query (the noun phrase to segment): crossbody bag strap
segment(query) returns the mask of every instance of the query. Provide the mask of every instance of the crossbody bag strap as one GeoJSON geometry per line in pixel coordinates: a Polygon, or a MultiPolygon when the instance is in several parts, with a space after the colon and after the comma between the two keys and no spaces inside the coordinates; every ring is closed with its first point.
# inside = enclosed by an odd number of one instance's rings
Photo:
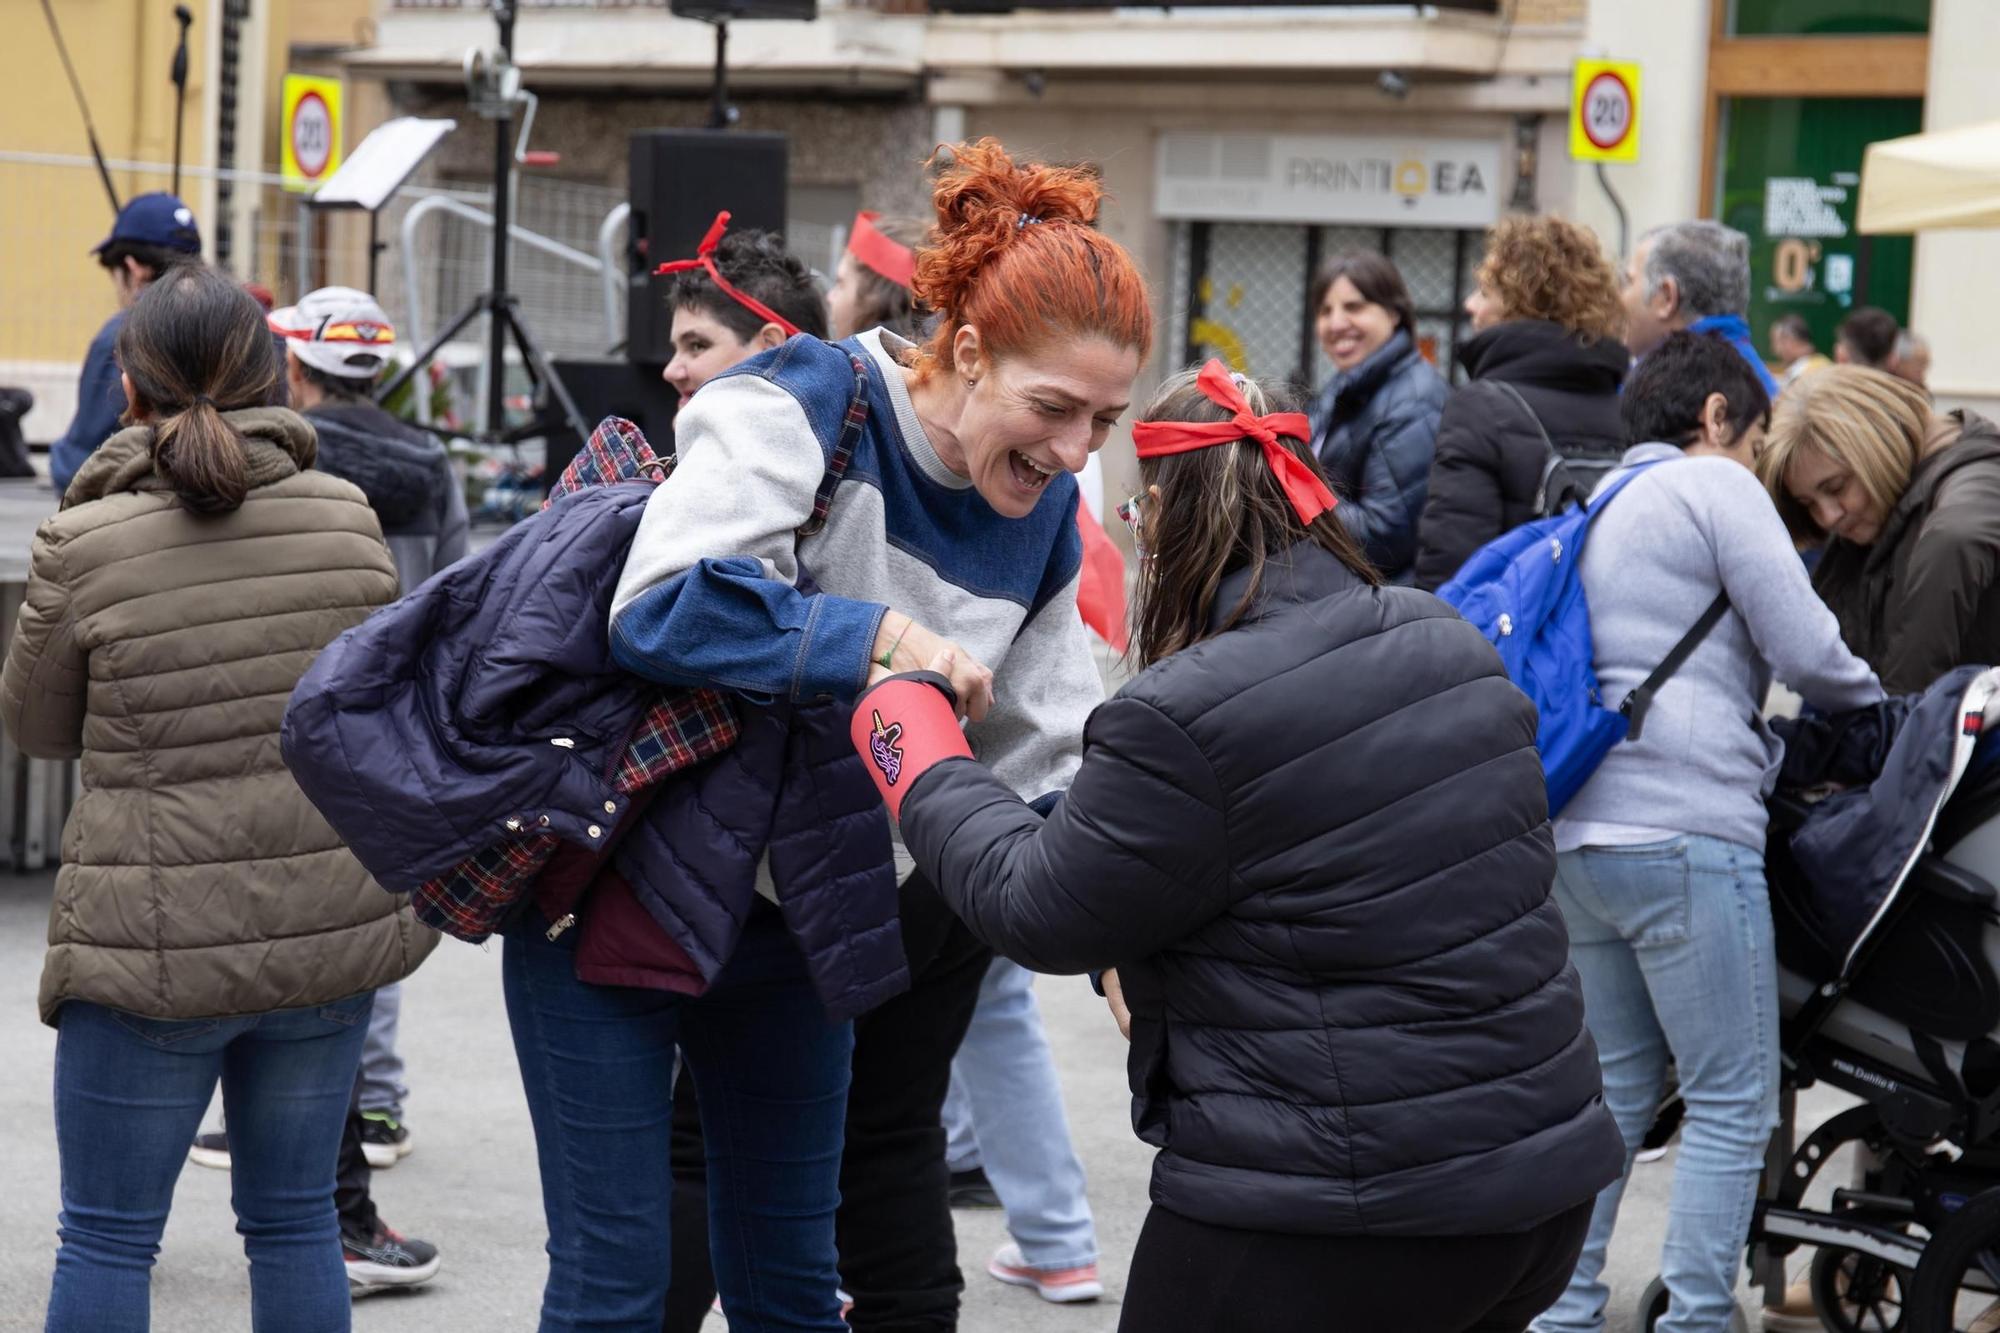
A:
{"type": "Polygon", "coordinates": [[[849,357],[854,376],[853,390],[848,409],[828,462],[827,469],[816,492],[811,517],[795,531],[798,539],[815,535],[823,528],[836,490],[849,464],[867,421],[869,412],[868,394],[869,376],[868,367],[861,356],[850,353],[849,357]]]}
{"type": "Polygon", "coordinates": [[[1730,609],[1728,594],[1725,590],[1719,594],[1696,623],[1680,640],[1649,676],[1624,699],[1619,710],[1628,720],[1627,740],[1639,740],[1645,716],[1655,694],[1685,663],[1730,609]]]}

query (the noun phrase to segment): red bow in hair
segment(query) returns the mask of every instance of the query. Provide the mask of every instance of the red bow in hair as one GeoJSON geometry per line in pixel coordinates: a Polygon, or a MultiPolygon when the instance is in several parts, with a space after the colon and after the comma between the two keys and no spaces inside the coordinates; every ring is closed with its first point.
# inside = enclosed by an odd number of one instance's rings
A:
{"type": "Polygon", "coordinates": [[[1197,385],[1206,397],[1232,414],[1229,421],[1209,423],[1173,422],[1138,422],[1132,428],[1137,454],[1141,459],[1182,453],[1250,438],[1258,442],[1273,473],[1302,523],[1308,525],[1338,504],[1334,495],[1319,477],[1279,440],[1284,435],[1304,441],[1310,438],[1310,425],[1305,414],[1292,412],[1255,416],[1224,364],[1212,358],[1198,375],[1197,385]]]}
{"type": "Polygon", "coordinates": [[[788,337],[800,334],[801,330],[789,320],[733,285],[723,276],[714,260],[713,255],[726,231],[732,214],[723,210],[717,216],[698,247],[696,258],[664,262],[654,270],[655,275],[667,275],[703,268],[719,289],[743,307],[768,322],[778,325],[788,337]]]}

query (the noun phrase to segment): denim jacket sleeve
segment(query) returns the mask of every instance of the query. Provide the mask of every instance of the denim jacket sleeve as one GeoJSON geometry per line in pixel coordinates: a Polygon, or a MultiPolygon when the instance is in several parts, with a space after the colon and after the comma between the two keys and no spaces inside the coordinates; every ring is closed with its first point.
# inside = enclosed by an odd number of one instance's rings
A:
{"type": "Polygon", "coordinates": [[[76,412],[67,430],[50,445],[50,476],[58,497],[66,491],[70,481],[90,454],[119,429],[118,422],[126,404],[114,350],[118,321],[106,324],[90,345],[79,379],[76,412]]]}
{"type": "Polygon", "coordinates": [[[796,530],[808,520],[828,464],[831,441],[822,441],[798,398],[768,374],[735,374],[704,384],[676,421],[677,469],[649,503],[612,603],[611,642],[614,658],[627,670],[664,683],[718,688],[797,701],[852,698],[865,683],[869,658],[886,607],[800,588],[796,530]]]}

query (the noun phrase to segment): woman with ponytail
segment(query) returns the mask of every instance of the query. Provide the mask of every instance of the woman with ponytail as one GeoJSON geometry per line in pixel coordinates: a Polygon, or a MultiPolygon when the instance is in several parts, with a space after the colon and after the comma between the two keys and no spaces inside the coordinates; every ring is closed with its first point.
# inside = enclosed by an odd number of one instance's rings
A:
{"type": "Polygon", "coordinates": [[[1160,1150],[1119,1324],[1122,1333],[1318,1333],[1326,1329],[1517,1333],[1561,1292],[1582,1244],[1596,1189],[1617,1176],[1622,1159],[1550,884],[1554,869],[1531,707],[1482,638],[1440,601],[1417,590],[1385,586],[1335,512],[1335,500],[1307,444],[1308,418],[1216,363],[1168,383],[1134,429],[1144,490],[1126,507],[1142,556],[1135,644],[1141,672],[1087,721],[1082,761],[1063,801],[1045,820],[963,743],[946,689],[955,651],[872,686],[855,705],[851,740],[863,754],[893,748],[895,772],[872,768],[914,860],[979,937],[1026,967],[1055,974],[1097,969],[1128,1038],[1135,1132],[1160,1150]]]}
{"type": "MultiPolygon", "coordinates": [[[[847,710],[871,677],[920,666],[950,647],[970,741],[1016,793],[1032,799],[1061,792],[1075,767],[1080,726],[1101,688],[1074,599],[1081,559],[1073,478],[1125,408],[1152,336],[1153,314],[1134,260],[1095,228],[1102,186],[1084,170],[1018,164],[992,141],[955,147],[937,176],[932,241],[916,255],[913,291],[939,318],[924,346],[877,328],[835,345],[800,332],[695,390],[676,421],[677,468],[649,500],[611,605],[610,650],[625,670],[671,685],[717,688],[732,698],[744,732],[717,772],[738,785],[729,811],[692,810],[673,873],[645,883],[643,902],[684,961],[677,972],[600,984],[577,976],[577,929],[534,912],[507,933],[502,976],[535,1128],[551,1240],[542,1329],[658,1330],[670,1275],[668,1134],[675,1049],[693,1075],[707,1149],[712,1260],[725,1314],[740,1333],[953,1328],[957,1298],[940,1118],[953,1051],[975,1003],[987,957],[910,866],[846,737],[847,710]],[[774,811],[758,837],[723,839],[716,818],[765,803],[774,811]],[[836,1289],[844,1282],[855,1306],[844,1322],[836,1289]]],[[[718,282],[717,288],[755,313],[762,300],[718,282]]]]}
{"type": "Polygon", "coordinates": [[[61,1167],[60,1245],[46,1327],[54,1333],[124,1333],[148,1326],[149,1278],[181,1166],[219,1080],[234,1158],[233,1199],[250,1266],[252,1327],[318,1333],[349,1328],[349,1287],[334,1210],[335,1160],[374,989],[411,973],[437,938],[367,876],[296,786],[279,755],[279,725],[289,693],[321,647],[396,595],[396,571],[366,500],[354,486],[313,471],[313,428],[273,401],[279,369],[260,307],[223,274],[189,267],[160,278],[138,298],[118,338],[128,425],[90,456],[35,539],[26,601],[0,677],[0,721],[25,753],[81,761],[82,789],[65,829],[40,994],[41,1018],[57,1028],[55,1116],[61,1167]]]}

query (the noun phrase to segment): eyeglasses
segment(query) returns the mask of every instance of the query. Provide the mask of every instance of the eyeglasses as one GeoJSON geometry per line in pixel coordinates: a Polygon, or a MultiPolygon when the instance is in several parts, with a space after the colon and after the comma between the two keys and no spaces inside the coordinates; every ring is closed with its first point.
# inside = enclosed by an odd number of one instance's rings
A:
{"type": "Polygon", "coordinates": [[[1135,494],[1119,505],[1117,509],[1118,516],[1127,524],[1132,537],[1136,554],[1143,560],[1147,557],[1148,553],[1143,534],[1142,496],[1135,494]]]}

